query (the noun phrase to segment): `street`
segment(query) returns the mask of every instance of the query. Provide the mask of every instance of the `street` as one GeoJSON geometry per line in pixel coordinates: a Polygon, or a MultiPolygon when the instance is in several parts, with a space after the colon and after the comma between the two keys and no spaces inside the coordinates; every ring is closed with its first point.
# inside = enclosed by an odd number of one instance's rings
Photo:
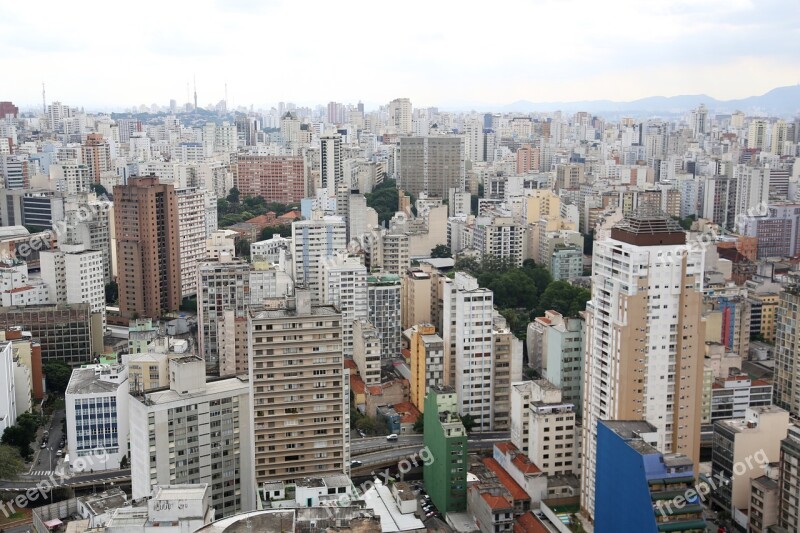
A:
{"type": "Polygon", "coordinates": [[[62,424],[65,417],[64,411],[58,410],[53,415],[52,419],[45,429],[49,431],[48,443],[46,448],[41,448],[39,442],[33,442],[30,446],[35,447],[32,466],[28,474],[33,476],[46,477],[56,470],[59,460],[64,457],[58,457],[59,444],[63,436],[66,442],[66,435],[62,430],[62,424]]]}

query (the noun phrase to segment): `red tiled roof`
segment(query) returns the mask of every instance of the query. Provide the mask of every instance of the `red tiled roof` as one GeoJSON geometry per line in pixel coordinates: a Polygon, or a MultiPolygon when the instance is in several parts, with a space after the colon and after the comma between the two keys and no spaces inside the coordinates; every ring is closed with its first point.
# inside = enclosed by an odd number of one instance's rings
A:
{"type": "Polygon", "coordinates": [[[514,444],[510,442],[501,442],[495,444],[495,448],[497,448],[500,452],[504,454],[510,452],[514,452],[519,451],[514,444]]]}
{"type": "Polygon", "coordinates": [[[356,374],[351,376],[350,380],[351,390],[356,394],[362,394],[365,392],[366,388],[365,384],[362,378],[356,374]]]}
{"type": "Polygon", "coordinates": [[[514,533],[550,533],[549,531],[533,513],[530,511],[518,517],[514,524],[514,533]]]}
{"type": "Polygon", "coordinates": [[[357,369],[357,366],[354,360],[350,359],[344,359],[344,368],[347,369],[357,369]]]}
{"type": "Polygon", "coordinates": [[[406,358],[410,358],[411,354],[411,351],[408,349],[403,348],[401,351],[402,356],[406,358]]]}
{"type": "Polygon", "coordinates": [[[500,481],[509,492],[514,500],[529,501],[530,497],[525,491],[495,459],[491,458],[483,458],[482,460],[483,464],[497,476],[500,481]]]}
{"type": "Polygon", "coordinates": [[[292,220],[297,219],[301,217],[301,213],[295,210],[292,210],[278,217],[278,219],[288,220],[292,220]]]}
{"type": "Polygon", "coordinates": [[[383,395],[383,389],[381,386],[377,385],[376,386],[372,386],[368,387],[368,392],[369,390],[370,395],[376,396],[380,396],[383,395]]]}
{"type": "Polygon", "coordinates": [[[481,496],[487,503],[492,510],[512,509],[513,506],[504,498],[500,496],[496,496],[488,493],[482,493],[481,496]]]}
{"type": "Polygon", "coordinates": [[[401,415],[401,423],[415,423],[421,413],[411,402],[401,402],[397,403],[393,406],[396,412],[401,415]]]}
{"type": "Polygon", "coordinates": [[[27,291],[33,289],[33,287],[29,285],[19,287],[6,291],[8,293],[12,293],[10,294],[17,293],[27,291]]]}
{"type": "Polygon", "coordinates": [[[521,453],[517,453],[511,462],[524,474],[536,474],[541,473],[541,470],[534,464],[524,455],[521,453]]]}

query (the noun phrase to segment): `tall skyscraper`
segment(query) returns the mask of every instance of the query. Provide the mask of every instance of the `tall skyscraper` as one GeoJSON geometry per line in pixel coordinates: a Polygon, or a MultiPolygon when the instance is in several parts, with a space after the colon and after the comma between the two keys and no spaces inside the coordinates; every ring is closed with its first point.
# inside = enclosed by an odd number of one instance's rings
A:
{"type": "MultiPolygon", "coordinates": [[[[320,166],[321,186],[328,189],[330,195],[343,180],[344,176],[342,156],[342,137],[337,133],[320,136],[320,166]]],[[[349,194],[350,183],[346,184],[349,194]]]]}
{"type": "Polygon", "coordinates": [[[435,198],[448,198],[449,189],[453,188],[460,192],[465,190],[465,146],[463,137],[452,135],[442,135],[438,136],[412,137],[401,137],[400,142],[399,189],[417,197],[422,191],[435,198]]]}
{"type": "Polygon", "coordinates": [[[205,258],[206,250],[206,191],[193,188],[182,188],[175,191],[177,199],[180,252],[181,296],[184,297],[196,295],[198,291],[197,280],[197,270],[198,262],[205,258]]]}
{"type": "Polygon", "coordinates": [[[180,255],[179,240],[178,207],[175,191],[172,185],[160,184],[157,177],[132,177],[128,185],[114,186],[115,214],[120,311],[125,317],[160,317],[164,312],[178,309],[181,299],[180,255]]]}
{"type": "Polygon", "coordinates": [[[48,285],[50,293],[50,303],[61,304],[89,303],[92,313],[98,313],[102,318],[102,326],[106,325],[105,318],[106,314],[105,287],[102,252],[88,249],[85,245],[62,243],[57,250],[44,250],[40,252],[40,262],[42,278],[48,285]]]}
{"type": "Polygon", "coordinates": [[[696,467],[699,461],[705,327],[702,315],[703,251],[686,245],[686,234],[673,220],[662,214],[639,211],[612,228],[609,239],[594,242],[592,298],[587,304],[583,412],[584,419],[581,504],[591,518],[595,510],[595,493],[597,426],[599,420],[645,420],[655,427],[657,449],[663,453],[682,453],[691,458],[696,467]]]}
{"type": "Polygon", "coordinates": [[[341,316],[333,306],[312,305],[309,290],[297,287],[294,296],[262,310],[250,310],[249,327],[251,354],[250,374],[252,382],[254,409],[254,439],[257,482],[299,479],[327,474],[347,472],[350,466],[349,437],[349,383],[344,368],[341,346],[341,316]]]}

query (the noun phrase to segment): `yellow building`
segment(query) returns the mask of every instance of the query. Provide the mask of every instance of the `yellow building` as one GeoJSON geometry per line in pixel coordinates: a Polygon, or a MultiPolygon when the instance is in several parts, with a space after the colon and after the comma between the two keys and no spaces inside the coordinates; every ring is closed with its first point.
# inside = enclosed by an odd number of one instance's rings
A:
{"type": "Polygon", "coordinates": [[[440,385],[444,384],[444,341],[436,332],[435,326],[428,324],[418,324],[406,331],[406,335],[409,340],[409,346],[411,365],[411,378],[410,382],[411,390],[411,403],[423,413],[425,396],[429,387],[440,385]]]}

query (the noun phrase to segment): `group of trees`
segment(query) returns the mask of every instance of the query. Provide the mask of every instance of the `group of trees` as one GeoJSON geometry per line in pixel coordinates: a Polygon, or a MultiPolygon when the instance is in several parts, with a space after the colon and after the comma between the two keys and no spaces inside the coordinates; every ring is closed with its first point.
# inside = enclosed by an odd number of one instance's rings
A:
{"type": "Polygon", "coordinates": [[[218,225],[222,228],[230,226],[267,213],[271,211],[276,213],[278,217],[298,207],[276,202],[267,202],[263,197],[257,196],[249,196],[242,198],[239,190],[234,187],[229,192],[226,198],[220,199],[217,202],[218,225]]]}
{"type": "MultiPolygon", "coordinates": [[[[399,208],[399,190],[398,192],[396,181],[391,179],[387,179],[375,187],[371,193],[366,193],[365,195],[367,206],[375,209],[378,215],[379,224],[383,225],[391,220],[399,208]]],[[[415,213],[415,198],[411,195],[409,195],[412,208],[412,213],[415,213]]]]}
{"type": "MultiPolygon", "coordinates": [[[[29,444],[35,439],[37,430],[42,423],[42,416],[38,414],[30,412],[26,412],[18,416],[15,424],[6,428],[0,440],[2,444],[16,449],[20,457],[30,461],[33,453],[29,444]]],[[[9,453],[7,449],[5,453],[9,453]]]]}
{"type": "Polygon", "coordinates": [[[48,390],[60,395],[64,393],[69,382],[72,372],[72,368],[67,364],[62,361],[55,360],[44,363],[43,372],[45,376],[48,390]]]}
{"type": "Polygon", "coordinates": [[[575,317],[585,308],[586,301],[590,298],[590,291],[570,284],[564,281],[554,281],[549,271],[541,265],[537,265],[531,260],[526,260],[521,267],[515,267],[508,261],[488,256],[481,261],[471,258],[460,258],[456,264],[456,270],[465,270],[476,278],[480,286],[492,290],[494,295],[494,303],[506,319],[511,330],[520,338],[525,338],[528,323],[548,310],[554,310],[565,316],[575,317]]]}

